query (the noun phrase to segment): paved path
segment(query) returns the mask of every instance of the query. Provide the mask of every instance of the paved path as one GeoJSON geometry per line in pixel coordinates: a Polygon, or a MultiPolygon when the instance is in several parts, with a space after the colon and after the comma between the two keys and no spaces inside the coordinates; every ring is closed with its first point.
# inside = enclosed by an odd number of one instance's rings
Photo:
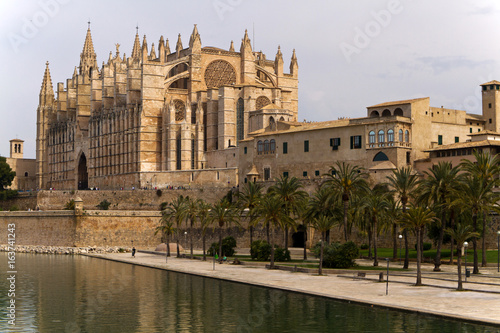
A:
{"type": "Polygon", "coordinates": [[[367,279],[353,278],[356,273],[330,273],[325,276],[306,273],[295,273],[278,270],[269,270],[261,266],[220,264],[215,264],[214,271],[212,261],[193,260],[169,257],[166,264],[164,255],[138,252],[133,259],[130,253],[95,255],[91,256],[117,261],[197,275],[299,292],[393,308],[433,314],[465,320],[493,324],[500,328],[500,275],[495,268],[481,269],[481,275],[468,277],[468,282],[464,283],[464,288],[475,290],[459,292],[455,290],[457,286],[456,275],[456,266],[442,265],[443,272],[432,272],[432,265],[423,265],[423,282],[425,286],[415,287],[415,272],[391,272],[389,279],[389,292],[386,296],[386,283],[377,282],[374,275],[367,274],[367,279]]]}

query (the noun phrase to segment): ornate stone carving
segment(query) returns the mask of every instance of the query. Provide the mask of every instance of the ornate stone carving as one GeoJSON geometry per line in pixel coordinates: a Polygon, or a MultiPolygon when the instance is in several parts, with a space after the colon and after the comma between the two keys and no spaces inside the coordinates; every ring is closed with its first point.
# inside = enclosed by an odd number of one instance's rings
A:
{"type": "Polygon", "coordinates": [[[225,85],[231,85],[236,83],[236,73],[234,69],[229,62],[222,60],[215,60],[208,65],[205,71],[204,77],[205,79],[205,83],[208,88],[216,88],[225,85]]]}
{"type": "Polygon", "coordinates": [[[175,115],[175,119],[176,121],[180,121],[184,120],[185,116],[185,105],[183,101],[181,100],[174,100],[175,115]]]}
{"type": "Polygon", "coordinates": [[[267,105],[271,103],[269,99],[267,97],[263,96],[259,96],[256,100],[256,110],[260,110],[261,109],[267,105]]]}

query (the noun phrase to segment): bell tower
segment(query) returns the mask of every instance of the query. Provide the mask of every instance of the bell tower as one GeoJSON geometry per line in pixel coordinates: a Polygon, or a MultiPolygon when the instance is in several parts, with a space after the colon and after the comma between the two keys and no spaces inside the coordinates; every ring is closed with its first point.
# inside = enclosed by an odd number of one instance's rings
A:
{"type": "Polygon", "coordinates": [[[500,82],[495,80],[488,82],[480,85],[482,92],[482,110],[483,116],[485,120],[485,130],[496,132],[500,132],[500,82]]]}

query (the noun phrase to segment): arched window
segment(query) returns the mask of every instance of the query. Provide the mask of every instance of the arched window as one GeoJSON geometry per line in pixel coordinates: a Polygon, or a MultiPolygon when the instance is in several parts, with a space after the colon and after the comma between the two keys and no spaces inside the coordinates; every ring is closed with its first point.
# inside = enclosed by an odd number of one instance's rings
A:
{"type": "Polygon", "coordinates": [[[244,102],[242,98],[239,98],[237,102],[236,108],[237,112],[237,141],[245,139],[244,138],[244,102]]]}
{"type": "Polygon", "coordinates": [[[371,145],[376,143],[375,131],[370,131],[369,134],[369,142],[371,145]]]}
{"type": "Polygon", "coordinates": [[[273,117],[271,115],[269,118],[269,125],[271,129],[275,129],[275,121],[273,117]]]}
{"type": "Polygon", "coordinates": [[[386,154],[382,152],[380,152],[376,154],[373,159],[374,163],[376,161],[387,161],[389,160],[386,154]]]}
{"type": "Polygon", "coordinates": [[[275,152],[276,144],[275,140],[273,139],[271,139],[270,142],[270,152],[273,153],[275,152]]]}
{"type": "Polygon", "coordinates": [[[25,172],[25,177],[28,177],[29,175],[29,173],[27,172],[25,172]]]}
{"type": "Polygon", "coordinates": [[[394,115],[397,116],[403,116],[403,110],[400,108],[396,108],[394,111],[394,115]]]}
{"type": "Polygon", "coordinates": [[[370,117],[378,117],[380,116],[378,111],[376,110],[372,111],[371,110],[370,117]]]}
{"type": "Polygon", "coordinates": [[[385,141],[385,134],[383,130],[379,130],[378,135],[378,142],[380,143],[384,143],[385,141]]]}
{"type": "Polygon", "coordinates": [[[264,149],[263,143],[260,139],[257,144],[257,148],[258,154],[262,154],[263,152],[263,147],[264,149]]]}
{"type": "Polygon", "coordinates": [[[399,142],[403,142],[403,131],[401,128],[399,131],[399,142]]]}
{"type": "Polygon", "coordinates": [[[390,146],[392,146],[394,141],[394,131],[391,129],[390,128],[387,132],[387,142],[388,142],[390,146]]]}
{"type": "Polygon", "coordinates": [[[264,142],[264,152],[266,155],[269,151],[270,146],[269,148],[269,142],[270,141],[266,140],[264,142]]]}
{"type": "Polygon", "coordinates": [[[385,109],[382,113],[382,117],[386,117],[391,116],[391,113],[389,109],[385,109]]]}
{"type": "Polygon", "coordinates": [[[409,132],[407,129],[405,132],[405,142],[409,143],[409,132]]]}

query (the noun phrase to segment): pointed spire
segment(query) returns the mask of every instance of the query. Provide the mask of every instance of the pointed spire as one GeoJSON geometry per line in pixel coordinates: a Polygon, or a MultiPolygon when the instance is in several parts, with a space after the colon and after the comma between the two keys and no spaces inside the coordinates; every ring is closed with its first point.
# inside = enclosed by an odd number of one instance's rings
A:
{"type": "Polygon", "coordinates": [[[278,46],[278,50],[276,55],[275,58],[275,73],[278,77],[282,77],[283,75],[283,58],[280,46],[278,46]]]}
{"type": "Polygon", "coordinates": [[[74,79],[78,74],[77,71],[77,67],[75,65],[73,76],[74,79]]]}
{"type": "Polygon", "coordinates": [[[245,30],[244,39],[243,37],[242,42],[240,48],[240,53],[246,53],[246,56],[251,56],[252,54],[252,49],[251,42],[248,36],[248,32],[249,31],[245,30]]]}
{"type": "Polygon", "coordinates": [[[283,58],[282,53],[280,48],[280,44],[278,47],[277,55],[276,53],[275,61],[279,61],[279,59],[282,63],[283,62],[283,58]]]}
{"type": "Polygon", "coordinates": [[[176,52],[180,52],[183,48],[181,38],[181,34],[179,33],[177,42],[176,47],[176,52]]]}
{"type": "Polygon", "coordinates": [[[165,46],[165,49],[166,55],[169,55],[171,52],[169,44],[169,39],[167,38],[165,46]]]}
{"type": "Polygon", "coordinates": [[[47,61],[41,88],[40,93],[40,102],[42,102],[42,96],[54,96],[54,93],[52,83],[49,66],[49,62],[47,61]]]}
{"type": "Polygon", "coordinates": [[[197,26],[195,23],[193,31],[190,37],[189,46],[191,49],[196,48],[201,48],[201,40],[200,36],[198,32],[197,26]]]}
{"type": "Polygon", "coordinates": [[[152,60],[156,59],[156,56],[154,44],[153,42],[150,54],[150,60],[152,60]]]}
{"type": "Polygon", "coordinates": [[[290,74],[295,75],[297,75],[298,67],[298,63],[295,51],[295,49],[293,49],[292,58],[291,57],[290,68],[290,74]]]}
{"type": "Polygon", "coordinates": [[[138,29],[135,36],[135,38],[133,48],[131,56],[133,58],[140,58],[141,54],[141,52],[140,39],[138,33],[138,29]]]}
{"type": "Polygon", "coordinates": [[[229,50],[231,52],[235,52],[235,50],[233,40],[231,40],[231,42],[229,50]]]}
{"type": "Polygon", "coordinates": [[[91,70],[97,68],[96,56],[93,45],[90,27],[90,21],[89,24],[84,44],[82,52],[80,56],[80,63],[79,70],[81,75],[85,75],[90,76],[91,70]]]}
{"type": "Polygon", "coordinates": [[[142,46],[142,61],[145,62],[148,58],[148,51],[147,44],[146,35],[144,35],[142,46]]]}
{"type": "Polygon", "coordinates": [[[158,49],[159,57],[161,63],[164,63],[166,58],[165,54],[165,50],[164,39],[162,35],[160,38],[158,49]]]}

